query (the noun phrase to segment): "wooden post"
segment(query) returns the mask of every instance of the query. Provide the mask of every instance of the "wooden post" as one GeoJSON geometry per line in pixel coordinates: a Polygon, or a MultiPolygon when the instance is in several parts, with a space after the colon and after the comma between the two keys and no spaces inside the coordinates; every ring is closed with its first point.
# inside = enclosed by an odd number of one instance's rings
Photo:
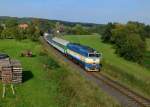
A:
{"type": "MultiPolygon", "coordinates": [[[[4,98],[6,93],[6,84],[3,84],[3,91],[2,98],[4,98]]],[[[14,87],[12,83],[10,86],[12,90],[13,95],[15,95],[14,87]]]]}
{"type": "Polygon", "coordinates": [[[3,91],[2,98],[6,97],[5,96],[6,89],[6,85],[4,83],[3,85],[3,91]]]}
{"type": "Polygon", "coordinates": [[[6,87],[6,86],[10,87],[12,91],[13,95],[15,95],[14,84],[18,84],[22,82],[22,68],[20,62],[16,60],[10,60],[5,62],[4,61],[4,66],[1,67],[0,72],[1,70],[0,75],[1,79],[2,77],[3,89],[2,97],[3,99],[6,95],[6,90],[7,92],[6,87]]]}
{"type": "Polygon", "coordinates": [[[13,84],[11,84],[11,88],[13,93],[14,96],[15,94],[15,93],[14,89],[13,84]]]}

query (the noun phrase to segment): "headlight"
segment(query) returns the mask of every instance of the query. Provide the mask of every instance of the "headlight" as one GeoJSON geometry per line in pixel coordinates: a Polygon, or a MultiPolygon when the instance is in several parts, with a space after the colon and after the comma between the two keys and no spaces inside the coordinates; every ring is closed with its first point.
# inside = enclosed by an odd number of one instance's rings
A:
{"type": "Polygon", "coordinates": [[[93,64],[94,63],[99,64],[100,63],[100,59],[98,58],[86,58],[85,61],[87,63],[93,64]]]}

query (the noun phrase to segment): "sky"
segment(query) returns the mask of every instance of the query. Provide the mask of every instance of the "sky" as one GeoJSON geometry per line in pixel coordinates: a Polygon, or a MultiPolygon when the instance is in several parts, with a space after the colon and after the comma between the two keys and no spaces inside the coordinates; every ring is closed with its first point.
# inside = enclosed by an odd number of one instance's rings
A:
{"type": "Polygon", "coordinates": [[[130,20],[135,21],[139,21],[148,24],[150,24],[150,0],[0,0],[0,16],[4,16],[23,17],[34,17],[50,19],[62,20],[66,21],[79,22],[99,23],[104,24],[102,23],[114,22],[118,22],[125,23],[130,20]]]}

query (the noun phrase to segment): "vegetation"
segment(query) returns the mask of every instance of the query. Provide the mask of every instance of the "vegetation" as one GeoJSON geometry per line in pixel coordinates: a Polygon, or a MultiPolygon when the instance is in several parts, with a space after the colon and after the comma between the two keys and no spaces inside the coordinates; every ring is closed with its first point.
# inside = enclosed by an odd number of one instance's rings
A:
{"type": "Polygon", "coordinates": [[[19,22],[17,23],[22,23],[26,22],[29,23],[33,21],[34,20],[39,20],[40,21],[42,26],[41,25],[42,29],[46,30],[47,26],[48,28],[51,27],[49,28],[56,26],[54,25],[58,22],[64,25],[64,26],[68,26],[72,27],[76,25],[77,24],[81,25],[82,26],[91,27],[99,25],[100,24],[86,23],[82,23],[74,22],[70,22],[58,20],[49,20],[47,19],[33,18],[34,17],[30,18],[26,17],[26,18],[10,17],[0,16],[0,23],[2,23],[8,20],[16,20],[19,22]]]}
{"type": "MultiPolygon", "coordinates": [[[[3,100],[1,96],[0,98],[1,102],[0,103],[0,107],[61,107],[68,106],[68,107],[72,106],[77,105],[80,107],[86,107],[92,105],[99,105],[104,107],[119,106],[117,103],[105,94],[95,86],[88,82],[78,74],[74,72],[69,72],[72,70],[68,70],[67,66],[60,63],[53,59],[54,58],[58,59],[50,50],[48,51],[49,55],[49,57],[46,53],[48,52],[41,45],[36,42],[32,42],[29,40],[15,41],[17,40],[0,40],[0,52],[2,52],[6,53],[11,57],[20,60],[23,66],[23,83],[20,85],[16,85],[15,88],[16,94],[17,95],[13,96],[9,86],[7,86],[6,96],[3,100]],[[21,57],[20,55],[22,51],[27,50],[25,49],[32,50],[34,57],[28,58],[30,57],[21,57]]],[[[2,83],[0,83],[0,95],[2,95],[2,83]]]]}
{"type": "MultiPolygon", "coordinates": [[[[69,30],[70,34],[83,35],[90,34],[89,28],[85,27],[82,27],[82,26],[78,24],[74,26],[70,32],[69,30]]],[[[68,32],[68,34],[69,34],[69,33],[68,32]]]]}
{"type": "Polygon", "coordinates": [[[77,42],[94,48],[98,50],[98,51],[102,53],[102,61],[103,67],[102,72],[105,73],[114,79],[120,82],[121,83],[126,85],[130,87],[131,89],[136,91],[148,97],[150,97],[150,74],[149,70],[136,63],[125,60],[123,58],[119,57],[115,54],[115,50],[112,45],[108,44],[102,42],[101,37],[98,35],[83,35],[85,36],[77,35],[68,35],[64,37],[66,39],[73,42],[77,42]]]}
{"type": "Polygon", "coordinates": [[[88,84],[83,81],[78,81],[79,74],[75,76],[73,80],[78,80],[76,81],[72,81],[72,75],[69,71],[71,70],[66,66],[59,66],[62,64],[57,64],[53,59],[48,57],[47,55],[43,55],[39,50],[42,50],[42,46],[37,43],[34,43],[28,40],[38,41],[40,36],[45,32],[53,33],[55,36],[68,35],[77,35],[75,36],[65,36],[65,38],[71,41],[78,42],[95,48],[103,53],[103,67],[104,72],[121,82],[127,85],[131,88],[134,87],[134,89],[149,97],[150,93],[150,75],[148,70],[150,69],[150,43],[148,38],[150,38],[150,26],[142,23],[136,22],[129,22],[126,24],[112,23],[108,23],[107,25],[83,23],[75,23],[60,21],[43,19],[33,18],[24,18],[0,17],[0,51],[8,53],[12,56],[21,60],[23,64],[25,69],[29,70],[36,77],[24,83],[23,87],[19,86],[17,88],[19,96],[15,96],[14,101],[12,101],[13,96],[7,95],[11,97],[1,103],[0,102],[0,106],[8,106],[12,105],[17,106],[26,106],[30,105],[35,106],[37,101],[39,101],[38,106],[45,106],[51,104],[55,105],[60,103],[56,102],[57,101],[61,102],[59,106],[63,104],[70,106],[76,102],[79,102],[79,105],[83,106],[87,104],[97,104],[99,103],[108,107],[108,103],[102,103],[103,100],[97,96],[94,92],[97,89],[93,89],[94,91],[90,91],[91,89],[88,84]],[[27,48],[32,49],[37,56],[29,60],[28,58],[20,58],[19,53],[22,50],[27,48]],[[24,23],[28,24],[28,27],[24,29],[19,27],[20,23],[24,23]],[[102,34],[101,38],[99,35],[85,36],[83,36],[95,33],[102,34]],[[75,84],[77,83],[78,89],[73,86],[67,84],[75,84]],[[83,94],[86,88],[89,92],[88,94],[83,94]],[[76,93],[83,88],[80,95],[76,93]],[[28,99],[33,99],[37,97],[37,100],[32,101],[28,99]],[[24,101],[20,104],[20,98],[24,101]],[[14,39],[19,41],[12,40],[5,40],[7,39],[14,39]],[[41,97],[45,102],[41,102],[41,97]],[[91,103],[89,100],[89,98],[92,98],[91,103]],[[66,89],[69,89],[69,91],[65,92],[66,89]],[[41,90],[43,90],[43,94],[42,96],[41,90]],[[51,76],[52,80],[48,78],[51,76]],[[22,96],[28,96],[28,98],[24,97],[22,96]],[[49,99],[52,101],[48,103],[49,99]],[[42,71],[48,71],[43,73],[42,71]],[[56,73],[60,71],[62,73],[56,73]],[[37,81],[40,83],[37,85],[37,81]],[[35,95],[35,89],[37,92],[35,95]],[[87,100],[89,103],[85,103],[87,100]],[[18,42],[21,40],[23,42],[18,42]],[[126,61],[128,60],[133,62],[126,61]],[[140,66],[144,65],[145,67],[140,66]],[[61,82],[59,81],[61,78],[61,82]],[[52,86],[48,85],[52,84],[52,86]],[[56,101],[52,100],[55,99],[56,101]]]}
{"type": "Polygon", "coordinates": [[[150,51],[150,39],[147,39],[146,41],[147,47],[147,51],[150,51]]]}
{"type": "Polygon", "coordinates": [[[146,45],[145,40],[148,36],[149,38],[149,33],[150,27],[141,23],[137,22],[129,22],[126,24],[120,24],[116,23],[112,24],[113,23],[108,23],[108,24],[102,36],[102,40],[109,43],[114,44],[114,45],[116,49],[116,53],[122,57],[126,58],[125,59],[140,63],[143,63],[144,59],[144,54],[146,50],[146,45]]]}
{"type": "Polygon", "coordinates": [[[0,39],[18,39],[16,40],[30,39],[34,41],[37,41],[39,37],[41,34],[41,30],[39,28],[38,23],[37,23],[33,21],[32,22],[28,27],[24,29],[25,28],[20,28],[19,26],[20,22],[19,24],[18,21],[14,19],[10,19],[8,20],[7,20],[2,23],[0,23],[1,24],[0,31],[0,39]]]}
{"type": "Polygon", "coordinates": [[[148,39],[146,40],[147,48],[147,49],[144,55],[144,61],[143,65],[147,68],[150,69],[150,39],[148,39]]]}
{"type": "Polygon", "coordinates": [[[61,34],[78,34],[82,35],[86,34],[90,34],[94,31],[90,30],[92,26],[97,26],[96,24],[92,24],[76,23],[72,23],[60,21],[53,21],[44,19],[32,18],[23,18],[5,17],[0,17],[0,39],[18,39],[16,40],[30,39],[34,41],[37,41],[40,35],[41,37],[44,32],[47,32],[52,33],[56,36],[59,36],[61,34]],[[24,29],[19,27],[20,24],[28,24],[28,27],[24,29]]]}

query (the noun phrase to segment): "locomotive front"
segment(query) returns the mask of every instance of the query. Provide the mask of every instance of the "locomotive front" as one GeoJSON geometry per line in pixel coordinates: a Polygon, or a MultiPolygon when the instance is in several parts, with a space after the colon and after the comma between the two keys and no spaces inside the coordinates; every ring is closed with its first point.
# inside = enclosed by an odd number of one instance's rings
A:
{"type": "Polygon", "coordinates": [[[85,69],[88,71],[100,71],[101,68],[100,63],[101,54],[95,51],[96,52],[90,53],[88,53],[88,57],[85,58],[85,69]]]}

